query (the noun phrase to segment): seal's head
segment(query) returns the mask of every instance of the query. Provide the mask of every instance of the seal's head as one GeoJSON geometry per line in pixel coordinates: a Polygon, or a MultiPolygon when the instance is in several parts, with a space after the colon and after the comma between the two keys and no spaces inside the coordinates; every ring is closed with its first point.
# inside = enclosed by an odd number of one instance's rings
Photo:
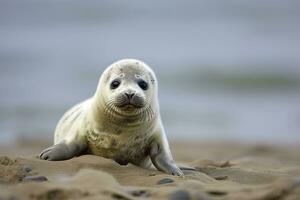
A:
{"type": "Polygon", "coordinates": [[[141,61],[133,59],[124,59],[114,63],[107,68],[103,73],[100,79],[99,85],[96,94],[97,98],[101,98],[101,103],[111,112],[129,116],[139,114],[151,109],[152,113],[157,101],[157,85],[155,75],[148,65],[141,61]]]}

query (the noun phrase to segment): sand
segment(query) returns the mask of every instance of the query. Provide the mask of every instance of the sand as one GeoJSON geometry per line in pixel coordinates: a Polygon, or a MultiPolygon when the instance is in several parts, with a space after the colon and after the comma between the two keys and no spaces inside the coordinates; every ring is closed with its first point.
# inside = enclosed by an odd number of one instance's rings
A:
{"type": "Polygon", "coordinates": [[[181,167],[193,167],[197,170],[184,170],[185,177],[174,177],[155,170],[147,170],[132,165],[122,166],[111,160],[91,155],[84,155],[70,160],[53,162],[36,159],[38,153],[49,144],[39,141],[33,141],[27,140],[15,145],[5,146],[0,146],[0,200],[34,199],[38,200],[71,199],[111,199],[118,200],[151,199],[160,199],[185,200],[189,199],[206,200],[212,199],[225,200],[264,200],[287,200],[300,199],[300,147],[294,146],[258,145],[249,145],[225,142],[221,143],[205,142],[193,143],[189,142],[171,143],[172,150],[176,161],[181,167]]]}

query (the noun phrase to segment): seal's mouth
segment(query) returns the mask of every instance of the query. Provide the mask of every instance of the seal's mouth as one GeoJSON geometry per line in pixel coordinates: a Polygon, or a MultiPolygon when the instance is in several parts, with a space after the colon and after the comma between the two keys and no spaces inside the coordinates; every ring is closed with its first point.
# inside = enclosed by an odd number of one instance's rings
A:
{"type": "Polygon", "coordinates": [[[122,110],[129,111],[133,111],[137,109],[138,109],[140,108],[130,103],[127,104],[120,107],[122,110]]]}
{"type": "Polygon", "coordinates": [[[118,102],[114,99],[110,100],[105,103],[105,108],[104,112],[109,115],[109,118],[116,118],[120,117],[124,121],[127,116],[128,121],[130,118],[131,120],[134,118],[138,121],[143,121],[150,120],[154,115],[155,114],[150,105],[145,102],[138,104],[140,102],[134,102],[128,101],[118,102]]]}
{"type": "Polygon", "coordinates": [[[127,111],[131,111],[142,108],[143,106],[144,108],[144,106],[133,103],[129,101],[130,102],[123,103],[122,105],[118,105],[116,106],[123,110],[127,111]]]}
{"type": "Polygon", "coordinates": [[[132,111],[137,110],[143,108],[146,104],[146,102],[144,98],[138,95],[122,95],[124,94],[117,96],[114,100],[114,105],[120,109],[126,111],[132,111]]]}

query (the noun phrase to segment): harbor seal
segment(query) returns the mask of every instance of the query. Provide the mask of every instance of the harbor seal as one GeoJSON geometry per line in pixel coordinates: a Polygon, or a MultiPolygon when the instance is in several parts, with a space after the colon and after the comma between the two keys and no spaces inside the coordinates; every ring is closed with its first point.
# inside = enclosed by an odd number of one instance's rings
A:
{"type": "Polygon", "coordinates": [[[76,105],[64,114],[56,127],[54,139],[54,145],[42,151],[39,157],[44,160],[64,160],[87,153],[96,155],[115,160],[118,164],[125,165],[129,163],[145,168],[149,168],[153,165],[159,170],[172,175],[183,176],[182,171],[177,166],[173,159],[161,119],[158,102],[157,81],[155,74],[149,66],[140,60],[130,59],[123,59],[112,64],[102,73],[94,96],[76,105]]]}

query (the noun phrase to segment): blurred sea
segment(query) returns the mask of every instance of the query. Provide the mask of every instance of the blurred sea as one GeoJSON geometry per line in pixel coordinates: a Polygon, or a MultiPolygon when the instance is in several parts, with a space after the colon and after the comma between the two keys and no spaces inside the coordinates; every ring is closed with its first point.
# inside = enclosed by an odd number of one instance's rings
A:
{"type": "Polygon", "coordinates": [[[14,141],[16,137],[26,137],[35,136],[51,138],[56,124],[64,112],[76,103],[93,95],[100,75],[106,66],[121,58],[135,58],[142,59],[152,67],[157,75],[159,83],[159,94],[162,116],[168,136],[172,139],[202,140],[234,140],[246,142],[300,142],[300,28],[299,24],[300,14],[300,2],[291,0],[241,1],[234,0],[220,1],[212,0],[188,1],[66,1],[1,0],[0,6],[0,144],[14,141]]]}

